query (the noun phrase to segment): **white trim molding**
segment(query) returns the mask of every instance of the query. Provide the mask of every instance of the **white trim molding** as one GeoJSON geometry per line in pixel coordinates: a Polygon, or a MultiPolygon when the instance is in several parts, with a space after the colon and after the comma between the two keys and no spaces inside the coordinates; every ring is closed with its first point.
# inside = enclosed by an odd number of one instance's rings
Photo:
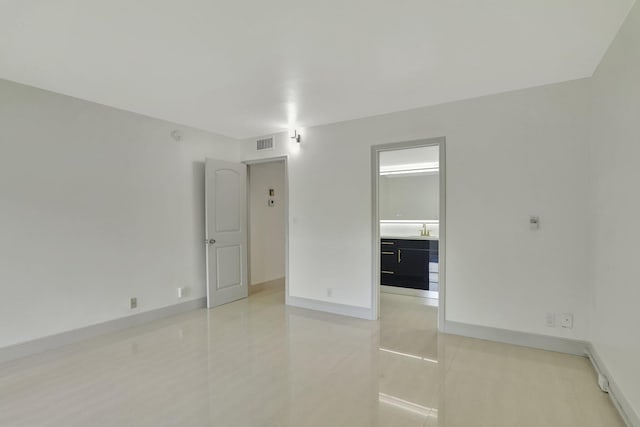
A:
{"type": "Polygon", "coordinates": [[[628,427],[640,427],[640,414],[636,412],[617,385],[615,378],[610,375],[610,372],[598,353],[593,344],[589,343],[587,347],[586,353],[598,375],[604,377],[604,379],[608,385],[608,390],[607,391],[612,402],[615,407],[628,427]]]}
{"type": "MultiPolygon", "coordinates": [[[[285,273],[284,277],[285,287],[285,305],[289,305],[289,270],[290,272],[289,259],[290,252],[289,248],[290,232],[289,226],[290,222],[289,183],[289,164],[288,155],[283,155],[281,156],[277,156],[250,160],[246,160],[242,162],[249,167],[253,165],[267,163],[280,162],[284,162],[284,176],[285,180],[284,185],[284,204],[285,216],[284,220],[285,226],[285,273]]],[[[248,248],[250,254],[251,236],[251,231],[249,225],[249,214],[250,206],[247,202],[247,210],[248,248]]],[[[251,281],[249,267],[248,273],[249,285],[251,281]]],[[[247,198],[249,197],[249,193],[247,191],[247,198]]]]}
{"type": "MultiPolygon", "coordinates": [[[[372,310],[372,319],[378,319],[380,311],[380,231],[379,198],[380,152],[432,146],[437,146],[439,150],[439,217],[438,221],[439,227],[439,288],[438,331],[444,332],[446,302],[446,189],[446,137],[441,137],[428,138],[410,141],[389,143],[371,146],[371,208],[372,228],[371,232],[372,242],[371,252],[372,256],[372,297],[371,302],[372,310]]],[[[419,221],[420,224],[426,221],[419,221]]]]}
{"type": "Polygon", "coordinates": [[[150,322],[182,313],[206,307],[206,297],[189,301],[120,318],[61,333],[40,338],[27,342],[11,345],[0,349],[0,364],[5,362],[55,349],[101,335],[126,329],[130,327],[142,325],[150,322]]]}
{"type": "Polygon", "coordinates": [[[462,323],[451,321],[445,321],[445,333],[486,340],[540,349],[582,356],[586,356],[588,342],[584,341],[516,331],[462,323]]]}
{"type": "Polygon", "coordinates": [[[325,312],[340,315],[352,317],[369,320],[378,320],[373,317],[375,315],[372,309],[364,307],[353,306],[322,301],[298,297],[288,296],[287,306],[289,306],[325,312]]]}

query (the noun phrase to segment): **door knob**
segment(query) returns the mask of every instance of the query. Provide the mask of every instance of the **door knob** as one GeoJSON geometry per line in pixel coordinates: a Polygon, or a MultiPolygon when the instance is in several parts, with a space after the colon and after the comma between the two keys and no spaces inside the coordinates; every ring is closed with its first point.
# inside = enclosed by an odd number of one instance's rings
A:
{"type": "Polygon", "coordinates": [[[216,242],[216,240],[214,239],[210,239],[208,243],[211,244],[215,244],[216,242]]]}

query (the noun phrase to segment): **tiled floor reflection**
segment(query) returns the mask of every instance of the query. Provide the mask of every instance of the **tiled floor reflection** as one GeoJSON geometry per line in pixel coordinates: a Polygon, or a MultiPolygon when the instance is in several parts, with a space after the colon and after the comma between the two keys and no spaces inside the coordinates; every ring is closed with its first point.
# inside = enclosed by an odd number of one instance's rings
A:
{"type": "Polygon", "coordinates": [[[382,294],[382,318],[379,323],[284,307],[282,286],[267,286],[247,299],[210,310],[200,310],[84,342],[56,351],[0,365],[0,426],[419,426],[478,427],[575,426],[612,427],[623,426],[607,396],[599,391],[587,359],[572,356],[436,333],[437,309],[424,305],[419,298],[382,294]]]}

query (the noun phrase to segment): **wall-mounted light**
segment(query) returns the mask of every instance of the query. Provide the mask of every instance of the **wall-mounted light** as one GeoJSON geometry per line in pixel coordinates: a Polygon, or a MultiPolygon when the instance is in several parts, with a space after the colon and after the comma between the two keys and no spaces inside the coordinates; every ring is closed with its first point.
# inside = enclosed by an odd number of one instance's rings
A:
{"type": "Polygon", "coordinates": [[[301,138],[299,133],[298,133],[296,129],[290,129],[289,132],[289,137],[299,143],[300,143],[301,138]]]}

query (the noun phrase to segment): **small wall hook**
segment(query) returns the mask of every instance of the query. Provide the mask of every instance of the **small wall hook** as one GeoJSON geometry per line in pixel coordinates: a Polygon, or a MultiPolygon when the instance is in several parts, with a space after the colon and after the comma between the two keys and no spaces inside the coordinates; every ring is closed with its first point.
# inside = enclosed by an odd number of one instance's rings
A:
{"type": "Polygon", "coordinates": [[[179,142],[182,138],[182,134],[179,130],[175,130],[170,133],[171,137],[177,142],[179,142]]]}

